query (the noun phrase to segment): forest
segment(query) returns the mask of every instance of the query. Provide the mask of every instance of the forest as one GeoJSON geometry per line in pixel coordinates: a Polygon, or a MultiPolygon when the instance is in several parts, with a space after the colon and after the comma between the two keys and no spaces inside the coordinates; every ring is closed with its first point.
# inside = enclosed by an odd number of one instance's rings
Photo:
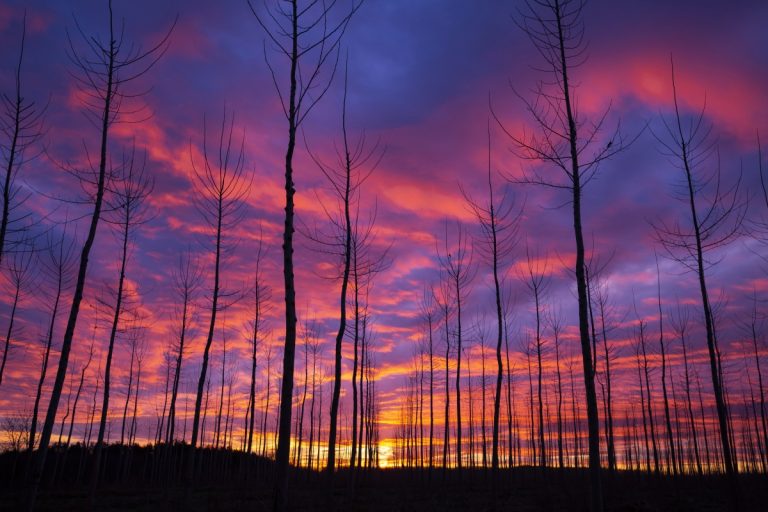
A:
{"type": "Polygon", "coordinates": [[[768,499],[768,411],[764,378],[768,354],[768,166],[760,142],[768,114],[767,6],[760,2],[610,2],[606,0],[434,0],[245,0],[217,5],[207,1],[0,0],[0,150],[0,510],[733,510],[763,510],[768,499]]]}

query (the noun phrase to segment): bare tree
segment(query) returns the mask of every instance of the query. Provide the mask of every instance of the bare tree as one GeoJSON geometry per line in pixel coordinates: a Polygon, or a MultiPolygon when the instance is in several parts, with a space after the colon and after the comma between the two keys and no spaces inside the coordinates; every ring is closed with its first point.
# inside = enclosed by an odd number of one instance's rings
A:
{"type": "MultiPolygon", "coordinates": [[[[76,174],[87,195],[86,204],[93,206],[87,236],[82,249],[76,283],[62,345],[58,368],[40,441],[34,471],[29,503],[30,509],[34,507],[35,498],[44,467],[49,443],[67,370],[69,357],[85,286],[89,256],[94,243],[102,209],[106,187],[111,177],[108,158],[109,128],[123,119],[125,103],[137,98],[137,94],[124,88],[144,76],[163,54],[168,46],[173,25],[160,42],[148,49],[124,44],[122,29],[114,31],[112,4],[110,0],[108,7],[109,36],[106,42],[97,37],[87,36],[78,24],[77,29],[88,50],[82,53],[77,51],[73,42],[69,38],[70,58],[78,72],[75,78],[85,98],[86,113],[99,131],[99,153],[98,164],[91,167],[90,172],[84,171],[76,174]]],[[[136,121],[135,110],[131,120],[136,121]]]]}
{"type": "Polygon", "coordinates": [[[491,132],[488,126],[488,199],[481,204],[475,201],[463,190],[464,195],[481,228],[481,235],[483,243],[479,245],[481,254],[490,264],[493,276],[497,323],[496,354],[497,370],[494,403],[491,463],[494,473],[498,473],[499,463],[499,428],[501,404],[502,385],[504,372],[502,356],[503,328],[503,318],[502,291],[504,270],[511,254],[517,243],[521,210],[516,210],[514,197],[505,189],[501,196],[494,200],[494,187],[492,174],[491,132]]]}
{"type": "Polygon", "coordinates": [[[19,306],[24,297],[32,286],[32,282],[36,275],[36,269],[33,265],[34,255],[34,247],[31,246],[25,250],[15,253],[8,266],[8,279],[10,287],[11,307],[8,321],[8,325],[3,342],[3,354],[0,363],[0,386],[2,383],[4,373],[11,348],[12,341],[16,336],[17,332],[16,318],[19,306]]]}
{"type": "Polygon", "coordinates": [[[227,336],[226,316],[222,320],[221,333],[221,341],[222,353],[220,379],[221,384],[218,411],[216,415],[214,431],[214,439],[213,448],[218,450],[222,436],[222,431],[221,422],[223,418],[224,408],[224,399],[226,384],[227,343],[227,336]]]}
{"type": "Polygon", "coordinates": [[[548,322],[553,338],[553,342],[555,353],[556,386],[557,392],[557,410],[556,414],[557,428],[558,467],[563,468],[565,465],[564,448],[563,435],[564,437],[563,426],[563,397],[561,368],[560,363],[561,335],[563,328],[563,320],[560,311],[553,308],[548,315],[548,322]]]}
{"type": "Polygon", "coordinates": [[[466,298],[466,288],[470,283],[473,277],[472,254],[468,246],[468,241],[461,224],[457,223],[455,244],[450,244],[448,232],[448,224],[446,220],[445,227],[444,248],[442,254],[438,251],[438,257],[440,261],[440,265],[452,289],[451,294],[455,301],[456,321],[455,337],[456,341],[456,377],[455,381],[456,401],[456,455],[457,467],[461,476],[462,464],[462,437],[461,370],[461,356],[463,351],[462,312],[462,299],[466,298]]]}
{"type": "Polygon", "coordinates": [[[128,444],[134,446],[138,427],[138,406],[140,398],[142,369],[147,352],[147,348],[146,328],[141,317],[138,317],[134,320],[135,324],[131,330],[131,345],[135,346],[136,372],[136,379],[131,422],[130,422],[128,434],[128,444]]]}
{"type": "MultiPolygon", "coordinates": [[[[330,226],[330,232],[317,230],[309,237],[320,245],[322,251],[340,260],[341,268],[338,276],[332,276],[341,280],[339,324],[335,342],[334,383],[331,405],[327,472],[332,473],[335,467],[338,415],[341,386],[342,343],[347,330],[347,296],[352,271],[358,276],[360,269],[351,261],[357,256],[356,245],[368,241],[364,239],[371,230],[358,234],[360,188],[378,164],[383,154],[377,142],[369,149],[364,133],[353,143],[348,136],[347,119],[348,65],[345,69],[341,122],[342,146],[336,150],[336,163],[332,165],[326,163],[317,155],[309,151],[311,157],[330,185],[337,205],[334,210],[323,206],[330,226]]],[[[353,427],[350,460],[353,467],[357,456],[358,396],[357,380],[358,369],[359,314],[358,287],[354,286],[355,297],[354,350],[352,382],[353,394],[353,427]]]]}
{"type": "MultiPolygon", "coordinates": [[[[114,226],[118,236],[121,249],[120,262],[114,309],[111,325],[104,374],[102,407],[91,475],[91,499],[93,499],[101,468],[101,459],[110,400],[111,372],[115,343],[122,316],[126,308],[125,281],[129,253],[137,228],[148,220],[146,201],[153,188],[153,182],[144,172],[144,164],[136,164],[133,152],[123,158],[122,175],[114,176],[115,188],[105,202],[110,212],[114,212],[114,218],[106,217],[105,220],[114,226]]],[[[130,395],[131,382],[129,380],[128,393],[125,405],[126,412],[130,395]]],[[[131,360],[131,377],[133,368],[134,352],[132,349],[131,360]]],[[[121,445],[124,438],[121,432],[121,445]]]]}
{"type": "Polygon", "coordinates": [[[452,289],[450,280],[447,272],[441,270],[440,293],[440,297],[436,297],[436,301],[441,311],[443,318],[445,338],[445,354],[444,358],[445,374],[444,384],[445,388],[443,431],[442,470],[442,476],[444,480],[447,478],[448,460],[450,455],[450,365],[451,341],[449,323],[452,311],[452,289]]]}
{"type": "Polygon", "coordinates": [[[590,305],[590,316],[592,320],[594,356],[597,361],[597,335],[594,334],[597,328],[596,322],[593,317],[592,302],[596,306],[600,316],[599,320],[600,336],[602,338],[604,366],[603,376],[605,381],[604,408],[607,445],[608,471],[615,471],[617,462],[616,458],[616,446],[614,430],[614,411],[611,363],[614,353],[608,343],[608,333],[613,329],[610,324],[614,311],[609,299],[609,291],[606,283],[601,276],[606,267],[595,260],[590,263],[594,268],[591,272],[588,265],[588,278],[590,305]]]}
{"type": "Polygon", "coordinates": [[[263,254],[263,238],[260,232],[255,261],[253,296],[253,317],[250,322],[251,356],[251,380],[249,392],[249,405],[247,431],[247,452],[251,453],[253,445],[253,438],[255,417],[257,356],[257,352],[264,335],[265,314],[269,312],[269,303],[271,296],[271,291],[264,281],[262,264],[263,254]]]}
{"type": "Polygon", "coordinates": [[[38,141],[43,133],[43,117],[45,110],[23,96],[22,79],[22,70],[26,32],[26,10],[22,25],[18,62],[14,72],[14,91],[12,95],[2,94],[2,112],[0,116],[0,130],[2,137],[0,144],[0,155],[3,161],[2,178],[2,214],[0,218],[0,264],[6,251],[6,247],[15,245],[16,241],[7,242],[8,235],[27,230],[25,225],[16,229],[15,225],[25,221],[29,215],[23,214],[14,218],[12,212],[30,196],[24,194],[20,195],[20,190],[14,186],[15,178],[25,163],[34,158],[37,154],[30,154],[30,150],[38,141]]]}
{"type": "Polygon", "coordinates": [[[182,365],[185,352],[185,342],[194,317],[194,304],[202,279],[202,270],[197,260],[193,258],[188,250],[179,257],[178,269],[173,273],[173,289],[176,299],[175,319],[178,325],[177,329],[178,341],[175,346],[175,363],[173,369],[173,379],[166,431],[166,443],[173,443],[175,434],[177,401],[182,372],[182,365]]]}
{"type": "Polygon", "coordinates": [[[600,164],[627,146],[617,128],[605,141],[602,135],[610,107],[594,122],[589,122],[579,115],[573,73],[586,59],[583,18],[584,0],[537,0],[526,2],[518,24],[534,45],[546,64],[545,69],[548,79],[538,82],[533,101],[525,100],[518,94],[535,122],[537,133],[512,134],[498,121],[514,144],[516,154],[526,160],[543,162],[559,170],[558,178],[544,176],[531,169],[521,178],[512,178],[516,182],[543,186],[566,192],[572,208],[574,234],[576,249],[575,274],[577,289],[580,337],[586,396],[589,434],[590,488],[590,509],[595,512],[603,509],[600,473],[599,425],[589,321],[582,211],[582,192],[595,175],[600,164]]]}
{"type": "MultiPolygon", "coordinates": [[[[266,44],[264,53],[288,126],[288,137],[285,160],[285,213],[283,239],[283,267],[285,294],[285,344],[283,354],[283,363],[278,450],[276,455],[277,467],[274,510],[282,510],[285,506],[290,440],[296,334],[296,308],[293,257],[294,211],[294,195],[293,162],[297,131],[309,113],[329,89],[338,61],[338,52],[342,37],[353,15],[360,6],[360,2],[354,3],[350,10],[337,20],[333,19],[337,1],[324,2],[309,0],[299,7],[299,0],[291,0],[285,7],[282,2],[272,8],[266,7],[259,13],[252,2],[248,0],[250,9],[277,52],[286,58],[289,67],[288,94],[283,94],[274,68],[267,57],[266,44]]],[[[328,466],[332,470],[334,465],[330,462],[328,466]]],[[[335,455],[329,452],[329,459],[335,455]]]]}
{"type": "Polygon", "coordinates": [[[86,373],[93,359],[94,349],[94,345],[93,342],[89,348],[88,358],[80,370],[80,377],[72,408],[66,444],[67,448],[71,441],[76,415],[78,403],[84,383],[86,373]]]}
{"type": "Polygon", "coordinates": [[[434,458],[434,353],[434,325],[436,316],[434,288],[430,287],[423,291],[420,307],[422,318],[427,322],[426,350],[428,359],[429,373],[429,432],[428,461],[429,475],[431,480],[434,458]]]}
{"type": "Polygon", "coordinates": [[[222,293],[221,280],[222,258],[233,249],[233,245],[225,243],[224,235],[232,230],[240,221],[244,214],[243,201],[250,189],[250,183],[244,176],[244,149],[245,137],[244,132],[238,141],[235,137],[234,114],[229,115],[225,109],[223,114],[214,149],[209,148],[209,139],[206,118],[203,122],[202,162],[196,162],[190,147],[190,159],[195,178],[193,182],[195,191],[195,206],[210,231],[213,242],[212,248],[214,256],[210,314],[205,345],[197,388],[191,438],[191,450],[187,468],[187,477],[190,481],[194,475],[195,448],[198,444],[200,433],[200,417],[207,376],[211,348],[216,327],[217,313],[225,307],[219,304],[221,298],[231,297],[231,292],[222,293]]]}
{"type": "MultiPolygon", "coordinates": [[[[650,384],[650,374],[651,370],[649,364],[646,346],[646,337],[645,333],[646,323],[638,314],[637,342],[638,358],[638,366],[640,363],[640,353],[642,356],[642,365],[644,377],[645,395],[647,410],[647,418],[650,428],[651,441],[654,466],[654,472],[658,474],[660,471],[660,467],[658,451],[656,439],[653,401],[650,384]]],[[[641,388],[643,383],[641,378],[641,388]]]]}
{"type": "Polygon", "coordinates": [[[548,273],[547,256],[542,259],[536,255],[532,256],[527,246],[526,249],[526,267],[525,274],[521,275],[521,279],[532,295],[534,300],[535,320],[535,329],[533,341],[537,364],[537,380],[539,455],[539,464],[542,468],[547,466],[546,446],[544,428],[543,368],[542,358],[544,347],[544,342],[542,334],[542,328],[543,318],[547,315],[542,302],[547,291],[550,281],[548,273]]]}
{"type": "Polygon", "coordinates": [[[301,457],[304,426],[305,408],[307,399],[309,383],[309,356],[312,346],[316,345],[319,337],[319,332],[316,319],[305,320],[303,327],[302,337],[304,341],[304,370],[303,387],[299,410],[299,414],[297,420],[297,437],[295,461],[295,465],[301,465],[302,461],[301,457]]]}
{"type": "Polygon", "coordinates": [[[682,349],[683,359],[684,385],[689,423],[689,431],[692,437],[691,443],[693,447],[697,473],[702,475],[703,471],[701,457],[699,451],[698,428],[694,416],[691,392],[690,365],[689,366],[687,343],[687,335],[689,328],[690,319],[688,309],[681,308],[678,302],[676,315],[672,319],[672,327],[675,334],[680,340],[682,349]]]}
{"type": "MultiPolygon", "coordinates": [[[[760,357],[760,350],[763,343],[761,339],[763,336],[764,322],[758,315],[757,305],[758,301],[756,295],[753,298],[753,307],[749,319],[744,327],[753,345],[755,368],[758,380],[760,419],[763,446],[766,453],[764,463],[768,467],[768,421],[766,411],[765,395],[760,357]]],[[[759,440],[760,438],[760,433],[756,433],[759,440]]]]}
{"type": "Polygon", "coordinates": [[[673,64],[672,79],[674,114],[671,120],[663,119],[664,134],[654,134],[667,157],[683,173],[681,200],[690,211],[690,216],[684,224],[678,221],[671,224],[662,221],[654,224],[657,240],[666,250],[669,256],[696,275],[700,290],[713,388],[725,471],[731,481],[733,497],[737,501],[738,492],[736,483],[737,469],[731,447],[727,405],[725,398],[715,320],[706,277],[707,270],[718,261],[708,254],[725,246],[738,236],[746,211],[745,204],[741,202],[739,192],[741,177],[730,187],[722,185],[719,159],[714,171],[707,172],[704,168],[712,155],[714,147],[710,137],[712,128],[704,119],[705,108],[687,122],[679,107],[673,64]]]}
{"type": "Polygon", "coordinates": [[[676,473],[677,469],[677,455],[675,450],[674,437],[671,420],[667,387],[667,351],[668,347],[665,344],[661,290],[661,278],[658,260],[658,256],[655,254],[656,258],[657,276],[657,301],[659,316],[659,341],[661,360],[661,380],[665,419],[668,441],[668,449],[669,457],[667,470],[676,473]]]}

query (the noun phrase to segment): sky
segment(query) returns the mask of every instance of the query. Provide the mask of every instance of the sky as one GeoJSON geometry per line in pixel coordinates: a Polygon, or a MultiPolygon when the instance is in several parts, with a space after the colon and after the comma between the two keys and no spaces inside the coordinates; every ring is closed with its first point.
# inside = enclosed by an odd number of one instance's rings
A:
{"type": "MultiPolygon", "coordinates": [[[[391,436],[398,417],[400,396],[425,327],[419,307],[424,288],[439,283],[437,250],[461,223],[474,246],[480,246],[478,225],[461,191],[483,202],[487,194],[488,128],[494,184],[521,204],[520,237],[504,268],[515,360],[525,361],[520,347],[531,330],[532,299],[520,277],[527,248],[545,262],[551,281],[545,299],[547,309],[563,314],[568,358],[576,357],[576,300],[572,274],[575,246],[567,197],[560,191],[511,183],[525,172],[555,173],[547,165],[518,158],[502,128],[519,135],[535,127],[522,99],[532,99],[543,61],[518,25],[520,1],[369,0],[356,12],[342,40],[340,61],[348,63],[347,123],[353,139],[364,133],[369,148],[379,142],[382,158],[361,188],[360,217],[375,220],[372,254],[386,254],[387,265],[372,281],[370,304],[384,437],[391,436]]],[[[631,145],[603,165],[583,193],[584,232],[590,254],[607,263],[603,276],[616,312],[613,332],[619,396],[626,404],[636,391],[632,346],[638,316],[657,334],[655,251],[659,253],[663,305],[671,313],[677,301],[691,308],[694,352],[705,380],[705,348],[696,280],[655,241],[653,223],[686,223],[686,205],[679,200],[682,174],[663,150],[664,120],[673,115],[671,65],[673,59],[680,107],[686,120],[703,110],[715,149],[700,170],[710,173],[719,165],[724,188],[741,180],[739,202],[748,205],[746,227],[767,215],[760,194],[756,133],[768,133],[768,33],[764,29],[768,5],[758,1],[618,2],[591,0],[583,11],[588,46],[585,62],[573,71],[575,103],[584,123],[595,122],[607,110],[606,129],[598,133],[595,145],[607,144],[616,125],[631,145]]],[[[283,328],[281,251],[284,156],[288,129],[267,63],[274,67],[279,88],[287,85],[286,65],[244,1],[210,2],[200,0],[114,2],[116,17],[124,20],[125,40],[145,49],[157,43],[176,20],[165,55],[129,89],[146,93],[131,102],[143,108],[134,121],[113,126],[109,152],[114,160],[134,145],[154,183],[146,223],[137,228],[126,273],[131,303],[145,313],[146,334],[141,411],[148,429],[161,404],[165,374],[163,354],[175,337],[172,273],[183,250],[197,255],[205,273],[183,382],[195,382],[204,339],[211,284],[211,236],[195,206],[192,161],[201,155],[203,120],[215,128],[225,111],[244,140],[245,172],[251,182],[240,223],[223,233],[228,252],[223,265],[223,289],[235,295],[251,286],[258,236],[263,233],[265,251],[264,274],[273,299],[264,346],[274,346],[272,368],[277,367],[283,328]]],[[[64,219],[75,219],[67,230],[79,249],[87,228],[79,185],[65,167],[81,168],[97,150],[98,132],[85,115],[68,52],[68,33],[76,52],[85,48],[77,30],[105,38],[106,8],[102,1],[0,1],[0,92],[12,95],[24,10],[28,21],[22,75],[23,95],[46,109],[38,156],[23,165],[15,181],[27,198],[18,206],[58,232],[64,219]]],[[[338,321],[339,281],[332,278],[339,261],[321,251],[306,234],[329,225],[324,211],[338,207],[327,182],[308,153],[332,162],[341,137],[342,71],[303,123],[295,162],[296,206],[299,226],[295,258],[299,321],[316,320],[328,365],[338,321]]],[[[719,328],[729,382],[736,386],[743,366],[744,329],[755,292],[762,300],[768,290],[764,246],[745,234],[713,254],[708,276],[721,321],[719,328]]],[[[23,293],[0,396],[0,415],[14,414],[28,406],[23,398],[34,394],[51,283],[38,274],[23,293]]],[[[81,368],[93,336],[99,358],[103,358],[112,290],[116,287],[119,243],[114,227],[102,222],[89,268],[84,307],[77,327],[71,367],[81,368]]],[[[222,313],[213,348],[213,367],[220,365],[221,337],[226,336],[242,408],[247,384],[247,298],[222,313]]],[[[476,248],[464,320],[470,344],[476,344],[478,324],[494,333],[491,270],[476,248]]],[[[124,399],[130,355],[125,335],[118,336],[115,405],[124,399]]],[[[12,288],[5,274],[0,327],[7,330],[12,288]]],[[[349,408],[350,348],[346,346],[343,408],[349,408]]],[[[65,314],[61,314],[54,339],[62,339],[65,314]]]]}

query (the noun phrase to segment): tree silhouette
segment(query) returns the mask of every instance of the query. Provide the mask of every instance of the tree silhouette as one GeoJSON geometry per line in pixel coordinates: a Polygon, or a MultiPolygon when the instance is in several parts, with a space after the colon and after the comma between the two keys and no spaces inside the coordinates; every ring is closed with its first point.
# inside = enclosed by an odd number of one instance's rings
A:
{"type": "Polygon", "coordinates": [[[172,277],[174,295],[176,296],[175,313],[175,319],[177,323],[177,331],[178,341],[175,345],[173,376],[166,431],[166,443],[173,443],[175,436],[177,402],[182,372],[182,366],[185,353],[185,344],[194,316],[195,300],[202,282],[202,270],[197,259],[193,258],[188,250],[179,256],[178,266],[172,277]]]}
{"type": "MultiPolygon", "coordinates": [[[[445,225],[444,248],[441,254],[438,250],[438,259],[451,289],[450,295],[455,302],[456,322],[455,336],[456,344],[456,377],[455,382],[456,404],[456,463],[460,476],[463,464],[462,453],[462,433],[463,425],[462,421],[461,382],[461,358],[463,351],[462,302],[466,297],[466,287],[470,284],[473,277],[472,254],[468,246],[468,239],[460,222],[456,224],[456,243],[449,242],[448,224],[446,220],[445,225]]],[[[446,319],[446,339],[448,339],[448,328],[446,319]]],[[[447,319],[448,313],[447,308],[445,314],[447,319]]],[[[447,300],[448,294],[443,300],[447,300]]],[[[446,375],[448,370],[446,365],[446,375]]]]}
{"type": "Polygon", "coordinates": [[[741,202],[739,192],[741,177],[730,187],[722,186],[719,162],[714,171],[708,173],[704,168],[712,155],[714,148],[710,138],[712,127],[705,121],[704,108],[689,121],[685,121],[679,105],[673,63],[672,80],[674,114],[671,120],[663,119],[664,135],[653,133],[667,157],[682,172],[684,193],[680,194],[680,199],[690,211],[690,217],[683,223],[677,221],[671,224],[661,221],[654,224],[657,239],[669,256],[697,276],[705,325],[712,383],[715,398],[724,468],[732,483],[733,500],[738,500],[736,479],[737,469],[731,447],[729,422],[723,383],[719,349],[716,331],[715,318],[706,276],[707,269],[717,261],[707,255],[712,251],[725,246],[738,236],[746,211],[745,204],[741,202]]]}
{"type": "Polygon", "coordinates": [[[494,400],[491,466],[495,474],[499,472],[499,429],[502,387],[504,372],[502,356],[503,326],[503,316],[502,291],[504,270],[509,258],[518,241],[519,221],[522,209],[517,210],[514,198],[506,189],[498,199],[494,199],[494,188],[492,174],[491,134],[489,125],[488,130],[488,200],[482,204],[476,203],[464,190],[463,194],[481,227],[482,244],[479,245],[482,256],[489,260],[493,277],[497,322],[496,355],[497,370],[494,400]]]}
{"type": "Polygon", "coordinates": [[[18,218],[13,216],[14,211],[29,198],[29,193],[23,193],[15,185],[15,180],[22,167],[36,156],[31,150],[43,135],[43,118],[46,108],[41,108],[23,95],[22,80],[22,67],[24,60],[24,54],[26,34],[26,10],[22,23],[18,62],[14,72],[14,91],[12,95],[2,94],[2,113],[0,117],[0,130],[3,138],[0,144],[0,155],[4,163],[2,171],[2,214],[0,218],[0,262],[1,264],[7,247],[16,247],[18,240],[7,240],[9,234],[25,233],[28,226],[14,226],[28,220],[29,214],[22,213],[18,218]]]}
{"type": "MultiPolygon", "coordinates": [[[[105,220],[114,226],[118,233],[121,250],[118,282],[115,297],[114,311],[111,325],[104,373],[102,407],[91,473],[91,497],[93,501],[101,469],[101,460],[110,399],[111,373],[115,343],[122,316],[125,311],[125,280],[130,247],[137,227],[148,220],[146,213],[146,201],[153,188],[153,182],[145,173],[144,163],[136,164],[133,151],[129,154],[124,156],[120,171],[114,178],[114,188],[110,197],[105,200],[109,212],[114,212],[115,218],[106,217],[105,220]]],[[[121,434],[121,445],[124,437],[125,421],[132,383],[135,346],[131,349],[131,363],[128,390],[125,404],[121,434]]]]}
{"type": "MultiPolygon", "coordinates": [[[[353,4],[352,8],[337,21],[332,18],[337,1],[323,2],[319,0],[310,0],[300,7],[297,0],[291,0],[287,6],[280,5],[270,8],[265,5],[263,12],[257,12],[252,0],[247,0],[251,11],[278,53],[287,59],[289,68],[288,93],[284,95],[282,87],[278,83],[277,75],[267,56],[265,43],[265,60],[270,71],[288,126],[288,138],[285,159],[285,212],[283,238],[283,267],[285,294],[285,331],[278,445],[276,457],[277,467],[275,485],[274,511],[284,510],[285,505],[290,447],[290,432],[292,408],[296,334],[296,310],[294,268],[293,261],[294,205],[295,189],[293,175],[293,164],[297,131],[309,113],[329,89],[338,61],[338,53],[341,39],[353,15],[361,5],[361,1],[353,4]]],[[[328,465],[331,474],[335,461],[335,454],[331,450],[328,465]]]]}
{"type": "Polygon", "coordinates": [[[10,289],[8,296],[12,297],[11,302],[11,309],[9,317],[8,326],[4,337],[2,358],[0,361],[0,387],[2,384],[6,366],[11,349],[11,344],[13,339],[16,335],[15,327],[18,327],[16,320],[18,309],[21,301],[33,288],[33,281],[36,277],[36,269],[33,265],[34,261],[34,246],[30,246],[26,250],[15,253],[8,266],[8,282],[10,289]]]}
{"type": "Polygon", "coordinates": [[[225,308],[227,304],[220,304],[221,298],[231,298],[233,292],[222,292],[221,281],[222,258],[231,252],[233,245],[225,240],[225,236],[234,230],[244,215],[244,200],[250,190],[250,182],[244,175],[244,151],[245,137],[244,132],[239,139],[235,139],[235,115],[227,113],[225,108],[214,147],[210,149],[206,118],[203,119],[202,162],[196,162],[190,146],[190,158],[194,175],[195,205],[200,215],[210,231],[213,242],[213,285],[211,293],[211,305],[206,339],[198,382],[190,444],[192,449],[187,464],[187,476],[190,481],[194,475],[195,467],[194,449],[203,438],[200,425],[200,416],[211,348],[216,328],[217,313],[225,308]]]}
{"type": "Polygon", "coordinates": [[[576,91],[572,74],[585,60],[584,27],[582,17],[584,0],[528,0],[518,22],[519,27],[526,33],[545,63],[543,71],[549,79],[538,82],[534,100],[527,100],[518,95],[524,103],[536,126],[537,133],[512,134],[494,113],[496,120],[513,142],[516,155],[525,160],[544,163],[560,171],[557,177],[543,176],[538,170],[529,169],[522,178],[511,178],[514,182],[542,186],[566,192],[572,209],[573,228],[576,248],[575,269],[578,304],[580,337],[589,429],[590,509],[594,512],[603,510],[600,471],[599,424],[591,343],[582,214],[582,197],[584,188],[594,177],[600,164],[625,148],[626,144],[617,128],[604,142],[602,133],[610,108],[595,122],[588,122],[580,116],[577,108],[576,91]]]}
{"type": "MultiPolygon", "coordinates": [[[[88,37],[76,21],[77,30],[88,49],[82,53],[77,51],[71,38],[69,38],[70,59],[79,74],[74,75],[85,98],[86,113],[99,131],[99,162],[88,170],[74,173],[87,194],[86,204],[93,206],[88,233],[81,252],[78,274],[62,345],[58,368],[42,432],[33,473],[33,480],[29,500],[29,509],[34,508],[37,491],[45,464],[48,447],[68,366],[68,361],[86,281],[89,256],[94,243],[102,209],[106,187],[112,179],[112,171],[109,167],[108,154],[109,130],[114,124],[123,120],[125,100],[137,99],[137,94],[124,89],[132,82],[146,75],[167,49],[174,24],[160,42],[146,50],[139,47],[124,46],[123,31],[115,32],[111,0],[108,4],[108,15],[109,34],[106,42],[97,37],[88,37]]],[[[135,122],[137,110],[130,111],[135,122]]]]}

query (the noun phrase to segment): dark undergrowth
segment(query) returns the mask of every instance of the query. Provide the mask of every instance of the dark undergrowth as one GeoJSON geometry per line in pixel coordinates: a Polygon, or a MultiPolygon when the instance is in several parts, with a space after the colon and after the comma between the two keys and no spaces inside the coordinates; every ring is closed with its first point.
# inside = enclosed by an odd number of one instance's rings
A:
{"type": "MultiPolygon", "coordinates": [[[[337,473],[332,485],[322,473],[294,468],[290,480],[289,510],[306,511],[574,511],[587,510],[588,476],[585,469],[547,469],[521,467],[501,470],[497,480],[486,470],[396,469],[361,470],[356,473],[344,470],[337,473]]],[[[92,510],[107,511],[271,511],[272,462],[267,459],[234,451],[202,449],[196,453],[196,472],[190,484],[182,468],[189,449],[181,444],[169,447],[131,448],[114,445],[106,449],[106,463],[92,510]]],[[[663,511],[715,511],[732,510],[728,483],[722,475],[655,476],[640,472],[621,471],[614,474],[604,473],[606,511],[640,512],[663,511]]],[[[88,510],[88,451],[74,445],[67,451],[53,448],[35,507],[40,511],[88,510]]],[[[29,487],[26,481],[26,453],[7,452],[0,455],[0,510],[24,510],[29,487]]],[[[739,477],[739,511],[768,511],[768,479],[765,475],[745,474],[739,477]]]]}

